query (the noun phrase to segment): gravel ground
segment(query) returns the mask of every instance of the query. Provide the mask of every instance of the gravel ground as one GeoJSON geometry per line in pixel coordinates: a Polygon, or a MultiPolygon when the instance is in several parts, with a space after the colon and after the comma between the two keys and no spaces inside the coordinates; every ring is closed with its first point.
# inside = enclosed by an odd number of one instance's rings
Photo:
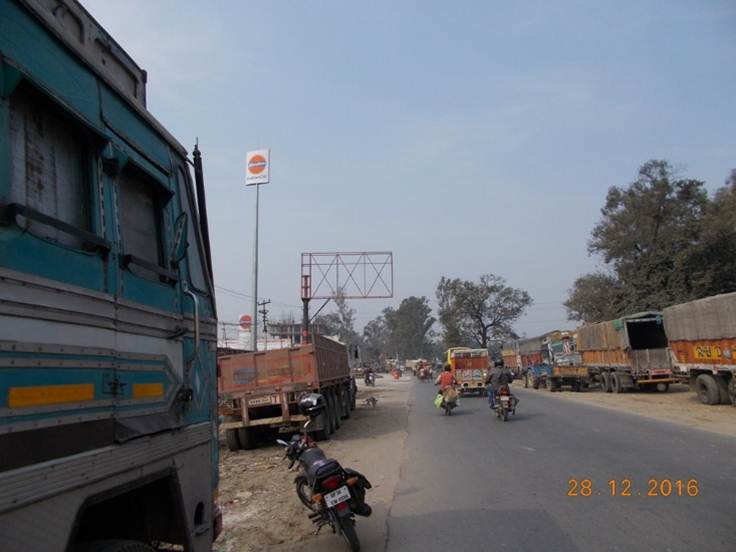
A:
{"type": "MultiPolygon", "coordinates": [[[[255,450],[230,452],[221,441],[220,458],[220,503],[223,509],[224,530],[212,548],[217,552],[247,552],[265,550],[315,550],[344,549],[344,543],[324,528],[318,537],[314,535],[314,528],[295,493],[293,482],[297,472],[287,470],[288,463],[283,459],[282,449],[276,445],[265,445],[255,450]]],[[[329,457],[334,457],[344,465],[362,471],[373,485],[366,498],[375,511],[371,518],[358,518],[357,527],[364,549],[382,548],[385,540],[385,517],[392,500],[401,460],[407,415],[408,377],[398,382],[385,377],[378,379],[375,388],[365,388],[360,381],[356,408],[350,420],[344,420],[341,428],[326,442],[319,443],[329,457]],[[379,400],[375,408],[364,404],[365,399],[371,396],[379,400]]]]}

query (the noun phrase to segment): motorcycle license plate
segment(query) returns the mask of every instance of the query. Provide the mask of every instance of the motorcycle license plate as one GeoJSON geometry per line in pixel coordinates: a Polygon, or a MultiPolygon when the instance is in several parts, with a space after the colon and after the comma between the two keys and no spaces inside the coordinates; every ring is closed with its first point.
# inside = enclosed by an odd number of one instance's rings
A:
{"type": "Polygon", "coordinates": [[[349,490],[347,486],[343,486],[323,496],[326,504],[328,508],[336,507],[337,505],[350,499],[350,494],[349,490]]]}
{"type": "Polygon", "coordinates": [[[509,402],[510,398],[511,397],[506,396],[502,396],[501,399],[502,402],[509,402]]]}

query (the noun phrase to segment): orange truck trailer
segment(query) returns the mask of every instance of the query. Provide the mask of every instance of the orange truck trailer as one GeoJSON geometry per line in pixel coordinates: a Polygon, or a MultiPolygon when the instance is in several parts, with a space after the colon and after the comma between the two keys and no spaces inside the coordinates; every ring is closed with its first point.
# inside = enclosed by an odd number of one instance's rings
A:
{"type": "Polygon", "coordinates": [[[447,354],[447,360],[450,365],[453,374],[458,383],[458,390],[460,394],[477,393],[481,395],[485,394],[485,380],[489,367],[489,354],[487,349],[472,349],[463,347],[449,348],[447,354]]]}
{"type": "Polygon", "coordinates": [[[311,344],[285,349],[220,355],[217,362],[220,414],[225,418],[221,426],[224,430],[229,450],[251,449],[259,439],[267,438],[273,433],[292,433],[298,430],[306,419],[298,411],[298,400],[302,394],[312,392],[321,393],[325,398],[328,409],[311,424],[310,430],[317,439],[326,439],[341,426],[341,420],[349,418],[355,406],[356,386],[350,371],[346,346],[325,336],[315,335],[311,344]]]}
{"type": "Polygon", "coordinates": [[[736,292],[710,297],[666,308],[663,312],[664,324],[668,339],[675,374],[686,377],[704,405],[729,404],[736,406],[736,292]]]}
{"type": "Polygon", "coordinates": [[[590,375],[599,382],[603,391],[620,393],[628,389],[642,389],[655,388],[661,391],[666,391],[673,380],[667,337],[665,333],[661,312],[642,312],[610,321],[587,325],[578,329],[577,348],[581,355],[582,365],[588,368],[590,375]]]}

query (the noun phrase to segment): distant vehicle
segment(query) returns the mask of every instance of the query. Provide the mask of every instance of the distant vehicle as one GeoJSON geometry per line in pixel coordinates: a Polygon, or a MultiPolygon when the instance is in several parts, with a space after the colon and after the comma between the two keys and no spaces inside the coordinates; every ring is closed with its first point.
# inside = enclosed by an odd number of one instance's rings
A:
{"type": "Polygon", "coordinates": [[[675,373],[688,378],[691,387],[695,389],[701,402],[708,405],[721,404],[732,404],[736,407],[736,292],[702,299],[666,308],[663,312],[664,327],[666,332],[675,373]]]}
{"type": "Polygon", "coordinates": [[[603,391],[608,392],[620,393],[628,389],[656,389],[665,392],[673,380],[667,338],[664,328],[661,312],[652,311],[625,316],[618,319],[584,326],[578,329],[577,348],[582,357],[582,365],[588,368],[591,374],[600,384],[603,391]]]}
{"type": "Polygon", "coordinates": [[[340,427],[342,420],[350,417],[356,401],[355,381],[349,368],[347,350],[343,344],[324,336],[314,335],[312,343],[287,349],[226,355],[218,358],[218,384],[222,406],[221,413],[226,419],[221,425],[225,430],[227,445],[232,450],[253,448],[259,440],[268,440],[271,432],[291,433],[300,427],[306,419],[299,411],[298,400],[303,393],[319,393],[325,398],[326,408],[310,427],[317,439],[326,439],[340,427]]]}
{"type": "Polygon", "coordinates": [[[458,391],[461,395],[472,393],[483,395],[486,389],[485,383],[485,379],[489,369],[489,353],[487,349],[472,349],[465,347],[457,347],[448,349],[446,353],[447,359],[454,377],[458,383],[457,387],[458,391]]]}
{"type": "Polygon", "coordinates": [[[185,150],[146,109],[146,74],[77,1],[7,0],[0,4],[0,166],[0,517],[0,548],[3,552],[152,551],[157,546],[208,552],[221,527],[222,516],[216,504],[218,478],[217,399],[215,382],[216,312],[212,283],[201,158],[196,147],[192,163],[185,150]],[[188,166],[195,165],[194,183],[188,166]]]}
{"type": "Polygon", "coordinates": [[[524,387],[532,387],[535,389],[546,386],[546,377],[548,372],[552,366],[552,354],[547,344],[551,338],[558,338],[560,331],[553,331],[542,335],[530,338],[522,339],[517,342],[517,349],[518,359],[521,365],[521,372],[524,378],[524,387]]]}
{"type": "Polygon", "coordinates": [[[576,351],[576,334],[566,331],[559,331],[547,336],[543,342],[547,347],[551,363],[545,367],[543,378],[544,384],[549,391],[560,391],[564,386],[568,386],[574,391],[579,391],[588,387],[590,379],[589,369],[582,365],[582,359],[580,353],[576,351]]]}

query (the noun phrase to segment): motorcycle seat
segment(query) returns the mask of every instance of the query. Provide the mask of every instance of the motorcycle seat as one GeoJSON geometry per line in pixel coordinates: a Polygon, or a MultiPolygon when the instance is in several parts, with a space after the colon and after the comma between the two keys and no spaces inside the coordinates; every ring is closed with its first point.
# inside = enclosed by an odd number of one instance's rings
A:
{"type": "Polygon", "coordinates": [[[314,482],[318,480],[334,474],[341,470],[341,466],[336,460],[327,458],[322,450],[318,448],[313,448],[304,452],[300,460],[304,466],[304,470],[310,486],[314,484],[314,482]]]}

